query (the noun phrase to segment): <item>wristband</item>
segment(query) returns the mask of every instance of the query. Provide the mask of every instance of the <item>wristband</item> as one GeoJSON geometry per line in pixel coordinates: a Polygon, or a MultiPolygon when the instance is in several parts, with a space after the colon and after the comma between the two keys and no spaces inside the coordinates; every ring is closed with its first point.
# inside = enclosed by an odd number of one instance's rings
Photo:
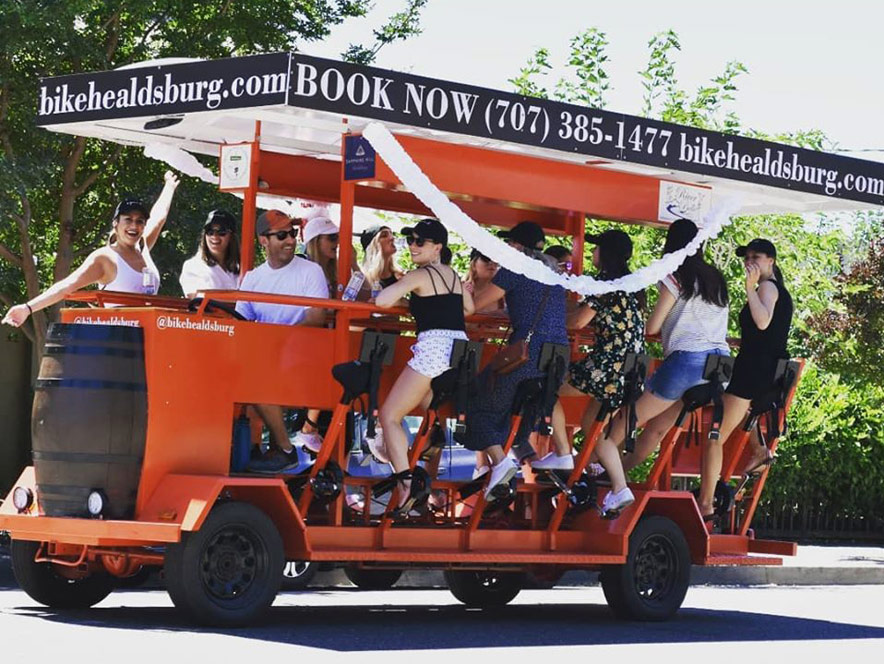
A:
{"type": "Polygon", "coordinates": [[[29,315],[33,315],[33,310],[31,306],[27,301],[25,304],[29,311],[29,315]]]}

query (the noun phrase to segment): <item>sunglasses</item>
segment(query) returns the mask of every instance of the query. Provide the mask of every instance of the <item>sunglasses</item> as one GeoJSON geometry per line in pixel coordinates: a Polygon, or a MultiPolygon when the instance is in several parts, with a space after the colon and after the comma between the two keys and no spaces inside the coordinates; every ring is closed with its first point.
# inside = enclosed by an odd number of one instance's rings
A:
{"type": "Polygon", "coordinates": [[[321,236],[333,243],[335,243],[339,242],[339,235],[338,233],[335,233],[331,234],[326,234],[321,236]]]}
{"type": "Polygon", "coordinates": [[[214,236],[225,237],[230,234],[230,230],[226,229],[218,228],[210,228],[205,231],[205,236],[214,236]]]}
{"type": "Polygon", "coordinates": [[[293,228],[287,231],[281,231],[265,233],[263,235],[268,238],[272,237],[276,237],[277,240],[281,242],[284,241],[288,237],[294,239],[297,237],[297,230],[293,228]]]}
{"type": "Polygon", "coordinates": [[[418,237],[414,236],[406,237],[406,241],[409,247],[410,246],[414,245],[418,247],[423,247],[426,242],[429,241],[427,238],[418,237]]]}

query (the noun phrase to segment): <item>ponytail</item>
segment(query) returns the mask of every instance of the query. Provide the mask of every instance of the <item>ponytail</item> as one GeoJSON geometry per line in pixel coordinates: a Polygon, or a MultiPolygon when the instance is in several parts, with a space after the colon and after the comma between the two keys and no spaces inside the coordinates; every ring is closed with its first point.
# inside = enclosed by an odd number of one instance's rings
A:
{"type": "Polygon", "coordinates": [[[453,255],[451,250],[448,246],[443,246],[440,253],[440,260],[443,265],[450,265],[452,260],[453,255]]]}
{"type": "Polygon", "coordinates": [[[773,268],[773,273],[778,282],[782,285],[785,285],[783,276],[781,271],[775,261],[773,268]]]}

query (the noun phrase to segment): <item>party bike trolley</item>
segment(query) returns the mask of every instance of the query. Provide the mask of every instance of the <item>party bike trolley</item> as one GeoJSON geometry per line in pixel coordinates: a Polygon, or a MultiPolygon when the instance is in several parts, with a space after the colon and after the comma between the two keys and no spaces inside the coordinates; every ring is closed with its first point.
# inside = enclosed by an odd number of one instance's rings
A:
{"type": "MultiPolygon", "coordinates": [[[[506,334],[499,318],[477,315],[468,320],[469,341],[455,345],[450,371],[434,381],[434,396],[409,449],[413,481],[431,485],[426,501],[404,519],[390,516],[397,492],[388,474],[348,474],[348,456],[360,447],[357,420],[373,427],[372,416],[410,355],[410,323],[404,311],[381,310],[365,302],[226,291],[209,292],[192,302],[174,298],[91,291],[78,293],[48,332],[33,409],[33,458],[0,508],[0,530],[9,531],[15,576],[32,599],[54,608],[92,607],[125,578],[160,567],[171,598],[193,621],[231,626],[253,622],[275,600],[286,560],[348,563],[369,579],[407,568],[442,569],[454,597],[469,606],[492,607],[512,601],[530,576],[553,580],[568,569],[597,570],[608,604],[619,617],[655,621],[673,616],[685,598],[692,565],[777,565],[796,545],[756,538],[750,525],[768,471],[748,481],[740,477],[751,427],[760,419],[772,450],[800,373],[801,361],[784,363],[777,391],[728,442],[717,506],[721,531],[709,534],[685,479],[698,476],[700,446],[688,444],[691,420],[708,436],[715,393],[728,378],[729,364],[709,366],[710,389],[684,405],[681,419],[666,436],[646,481],[631,484],[637,500],[614,519],[603,519],[596,506],[606,488],[581,471],[605,423],[599,420],[587,431],[573,471],[536,477],[526,465],[517,479],[484,498],[484,479],[459,481],[438,477],[445,429],[467,426],[467,387],[506,334]],[[331,413],[321,451],[303,472],[265,476],[242,472],[243,417],[251,403],[317,408],[331,413]],[[230,313],[234,302],[243,300],[322,307],[329,311],[329,328],[292,327],[241,320],[230,313]]],[[[576,272],[582,271],[585,217],[662,226],[681,216],[702,221],[722,215],[866,208],[884,205],[884,166],[851,159],[589,108],[285,52],[215,61],[152,62],[134,68],[42,80],[38,120],[46,129],[139,146],[187,174],[217,178],[221,189],[244,196],[242,238],[253,238],[256,211],[306,199],[340,205],[340,285],[349,282],[355,208],[437,217],[472,244],[506,265],[510,257],[482,227],[505,228],[531,218],[551,235],[571,238],[576,272]],[[218,177],[192,156],[196,154],[218,159],[218,177]]],[[[564,364],[588,340],[576,334],[570,347],[545,348],[539,377],[520,386],[507,445],[511,446],[523,418],[540,416],[534,445],[548,446],[546,420],[564,364]]],[[[628,392],[637,395],[653,361],[632,356],[627,369],[628,392]]],[[[578,424],[584,400],[563,400],[569,426],[578,424]]],[[[244,269],[254,264],[254,243],[241,246],[244,269]]]]}

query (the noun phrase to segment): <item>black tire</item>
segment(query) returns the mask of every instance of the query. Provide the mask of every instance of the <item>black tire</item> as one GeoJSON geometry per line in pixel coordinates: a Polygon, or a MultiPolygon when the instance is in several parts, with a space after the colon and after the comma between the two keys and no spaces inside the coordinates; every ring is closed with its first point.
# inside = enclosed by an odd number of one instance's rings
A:
{"type": "Polygon", "coordinates": [[[630,537],[626,564],[605,567],[601,572],[600,580],[608,604],[618,618],[643,621],[663,621],[673,616],[681,606],[690,583],[691,560],[689,548],[681,529],[670,519],[659,516],[649,516],[641,519],[630,537]]]}
{"type": "Polygon", "coordinates": [[[215,506],[199,530],[186,535],[181,542],[167,547],[165,558],[166,585],[174,604],[197,623],[216,626],[240,626],[252,623],[270,607],[281,586],[285,561],[282,539],[272,520],[256,506],[240,502],[227,502],[215,506]]]}
{"type": "Polygon", "coordinates": [[[456,599],[469,607],[486,608],[497,607],[506,605],[516,597],[524,586],[526,576],[520,572],[510,572],[459,570],[445,570],[444,575],[449,589],[456,599]]]}
{"type": "Polygon", "coordinates": [[[37,542],[14,540],[11,544],[11,558],[14,575],[21,588],[33,599],[42,604],[55,609],[82,609],[91,607],[103,600],[111,593],[115,585],[114,579],[110,575],[103,573],[96,573],[80,579],[70,579],[58,573],[56,567],[51,563],[38,563],[33,561],[41,543],[37,542]]]}
{"type": "Polygon", "coordinates": [[[361,568],[351,565],[344,568],[345,575],[352,583],[361,589],[366,590],[386,590],[392,588],[395,583],[399,580],[402,574],[402,570],[370,569],[361,568]]]}
{"type": "Polygon", "coordinates": [[[287,590],[303,590],[310,584],[318,571],[318,564],[314,562],[302,560],[292,560],[286,562],[283,571],[283,576],[282,587],[287,590]]]}

